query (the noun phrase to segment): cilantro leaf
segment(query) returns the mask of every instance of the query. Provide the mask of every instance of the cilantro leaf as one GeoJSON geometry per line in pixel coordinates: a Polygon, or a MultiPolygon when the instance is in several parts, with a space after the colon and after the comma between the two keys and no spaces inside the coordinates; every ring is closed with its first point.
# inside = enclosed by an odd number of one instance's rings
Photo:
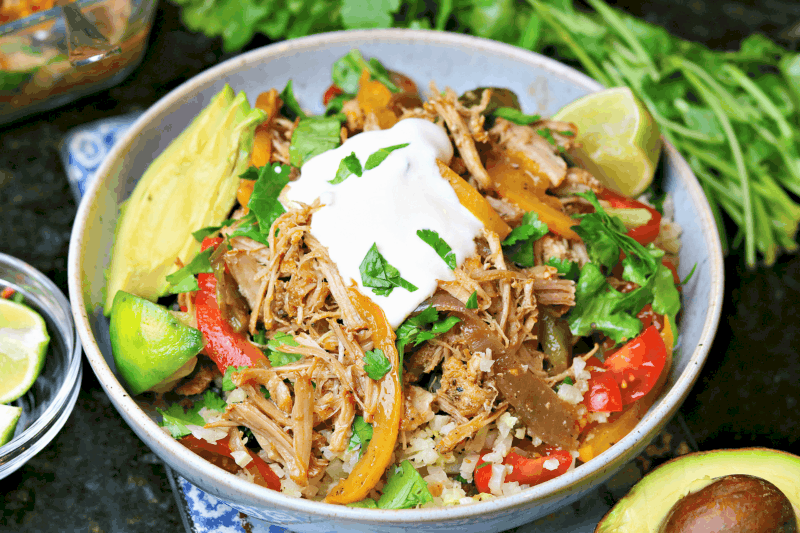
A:
{"type": "Polygon", "coordinates": [[[300,167],[311,158],[339,146],[341,140],[339,119],[335,117],[309,117],[300,120],[292,135],[289,151],[291,164],[296,167],[300,167]]]}
{"type": "MultiPolygon", "coordinates": [[[[573,227],[586,244],[588,253],[593,263],[597,263],[611,270],[619,261],[620,251],[625,252],[628,273],[644,279],[655,273],[660,261],[643,246],[632,238],[627,235],[627,229],[619,219],[606,213],[600,204],[594,192],[590,191],[586,193],[576,193],[592,204],[595,209],[594,213],[579,215],[580,224],[573,227]]],[[[630,281],[637,281],[627,277],[623,278],[630,281]]]]}
{"type": "Polygon", "coordinates": [[[192,233],[193,238],[198,242],[202,242],[206,237],[213,235],[223,228],[232,225],[237,221],[234,219],[229,219],[224,221],[218,226],[208,226],[200,229],[192,233]]]}
{"type": "Polygon", "coordinates": [[[478,305],[477,298],[477,291],[473,291],[473,292],[469,297],[466,303],[465,302],[465,307],[468,309],[477,309],[478,305]]]}
{"type": "Polygon", "coordinates": [[[556,141],[551,132],[548,128],[542,128],[537,130],[537,133],[551,144],[555,146],[557,144],[556,141]]]}
{"type": "Polygon", "coordinates": [[[440,320],[437,310],[433,307],[428,307],[417,315],[404,321],[396,331],[396,344],[398,352],[402,358],[406,345],[413,343],[415,346],[420,344],[450,330],[456,324],[461,320],[455,316],[449,316],[440,320]],[[429,326],[431,329],[424,329],[429,326]]]}
{"type": "Polygon", "coordinates": [[[551,257],[545,264],[556,268],[559,274],[566,279],[577,280],[580,274],[580,269],[577,263],[569,260],[555,257],[551,257]]]}
{"type": "Polygon", "coordinates": [[[369,156],[365,165],[365,170],[370,170],[376,167],[381,163],[387,158],[389,154],[395,150],[407,147],[410,143],[404,143],[380,149],[369,156]]]}
{"type": "Polygon", "coordinates": [[[360,446],[360,454],[363,455],[367,448],[373,436],[373,426],[366,422],[362,416],[358,415],[354,419],[351,436],[348,447],[349,452],[360,446]]]}
{"type": "Polygon", "coordinates": [[[167,293],[174,294],[199,290],[199,285],[194,275],[201,273],[211,273],[213,270],[210,261],[210,257],[215,250],[212,246],[206,250],[197,254],[186,266],[165,277],[170,284],[167,293]]]}
{"type": "MultiPolygon", "coordinates": [[[[368,63],[363,57],[359,50],[354,49],[334,63],[332,69],[332,79],[334,84],[346,93],[353,94],[357,94],[359,87],[359,81],[363,70],[366,69],[369,73],[371,79],[379,81],[387,87],[390,91],[396,93],[401,91],[392,81],[390,74],[386,69],[378,60],[373,58],[368,63]]],[[[373,11],[374,7],[370,4],[366,11],[373,11]]]]}
{"type": "Polygon", "coordinates": [[[272,224],[285,210],[278,199],[279,194],[288,182],[291,169],[288,165],[273,164],[275,165],[266,165],[258,170],[259,176],[254,185],[253,191],[247,206],[258,221],[259,229],[262,234],[267,234],[272,224]]]}
{"type": "Polygon", "coordinates": [[[381,349],[378,348],[365,352],[365,361],[364,370],[370,378],[377,381],[384,377],[392,368],[392,364],[381,349]]]}
{"type": "Polygon", "coordinates": [[[279,349],[282,345],[295,346],[299,345],[292,335],[278,331],[273,338],[267,341],[268,350],[267,355],[273,367],[283,366],[300,360],[303,356],[299,354],[281,352],[279,349]]]}
{"type": "Polygon", "coordinates": [[[174,402],[165,412],[159,408],[156,409],[162,416],[162,421],[159,425],[166,428],[175,439],[179,439],[191,433],[186,425],[196,425],[201,426],[205,425],[205,420],[198,414],[199,406],[195,406],[186,413],[180,404],[174,402]]]}
{"type": "Polygon", "coordinates": [[[527,125],[541,120],[541,115],[537,114],[532,115],[528,115],[517,109],[512,107],[499,107],[492,113],[496,116],[502,118],[519,125],[527,125]]]}
{"type": "Polygon", "coordinates": [[[361,164],[354,152],[351,152],[351,154],[342,159],[340,163],[335,177],[329,183],[334,184],[338,184],[342,182],[350,176],[354,174],[359,177],[362,177],[363,172],[361,164]]]}
{"type": "Polygon", "coordinates": [[[451,270],[455,270],[457,266],[456,257],[451,248],[444,239],[439,236],[438,232],[427,229],[421,229],[416,232],[420,239],[431,246],[434,250],[444,261],[451,270]]]}
{"type": "Polygon", "coordinates": [[[290,79],[283,90],[280,94],[280,98],[283,103],[281,110],[281,114],[292,120],[298,117],[304,119],[308,117],[303,111],[296,98],[293,91],[293,81],[290,79]]]}
{"type": "Polygon", "coordinates": [[[408,460],[404,461],[390,473],[387,483],[383,488],[383,493],[378,502],[378,507],[382,509],[404,509],[434,501],[429,491],[427,483],[408,460]]]}
{"type": "Polygon", "coordinates": [[[233,220],[237,224],[235,228],[230,234],[230,238],[241,236],[250,238],[266,246],[269,246],[268,237],[266,234],[261,232],[259,224],[255,214],[252,210],[250,212],[237,220],[233,220]]]}
{"type": "Polygon", "coordinates": [[[200,408],[204,407],[208,409],[214,410],[220,412],[224,412],[227,404],[220,396],[208,389],[204,394],[200,408]]]}
{"type": "Polygon", "coordinates": [[[389,296],[395,287],[403,288],[411,292],[417,291],[417,287],[401,277],[399,271],[394,267],[388,263],[378,250],[375,242],[372,246],[363,259],[359,267],[363,285],[372,289],[375,294],[383,296],[389,296]]]}
{"type": "Polygon", "coordinates": [[[223,378],[222,389],[224,391],[230,391],[236,389],[237,387],[232,380],[232,373],[237,372],[249,367],[247,365],[243,365],[238,367],[234,366],[228,366],[225,371],[223,378]]]}
{"type": "Polygon", "coordinates": [[[680,294],[675,286],[672,271],[662,263],[656,272],[653,290],[653,300],[652,304],[653,310],[657,313],[670,316],[674,320],[680,309],[680,294]]]}
{"type": "Polygon", "coordinates": [[[507,248],[506,253],[512,261],[524,267],[529,267],[534,266],[535,262],[533,251],[533,243],[537,240],[541,238],[549,232],[549,228],[546,223],[539,220],[538,215],[532,211],[524,215],[519,226],[513,229],[502,244],[507,248]]]}
{"type": "Polygon", "coordinates": [[[571,310],[567,318],[571,332],[576,335],[585,336],[596,330],[603,332],[617,343],[633,338],[639,334],[642,328],[642,322],[635,316],[652,298],[652,289],[648,286],[640,287],[628,293],[619,292],[608,284],[598,265],[588,262],[582,269],[576,286],[575,305],[571,310]]]}

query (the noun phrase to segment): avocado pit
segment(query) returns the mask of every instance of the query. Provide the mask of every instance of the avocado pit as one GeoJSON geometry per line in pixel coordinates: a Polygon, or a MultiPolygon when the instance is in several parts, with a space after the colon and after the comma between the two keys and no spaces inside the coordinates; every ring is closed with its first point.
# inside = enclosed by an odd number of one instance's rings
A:
{"type": "Polygon", "coordinates": [[[739,533],[797,533],[798,525],[791,503],[784,493],[770,482],[756,476],[735,474],[722,477],[698,491],[684,496],[670,510],[659,529],[659,533],[714,533],[718,532],[739,533]]]}

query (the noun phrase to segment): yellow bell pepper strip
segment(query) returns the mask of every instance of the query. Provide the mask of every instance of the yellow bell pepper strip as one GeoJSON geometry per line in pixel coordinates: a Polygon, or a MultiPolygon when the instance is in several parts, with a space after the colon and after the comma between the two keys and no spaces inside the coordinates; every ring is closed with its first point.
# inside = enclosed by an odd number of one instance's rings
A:
{"type": "Polygon", "coordinates": [[[619,418],[611,422],[596,426],[588,431],[581,445],[578,449],[579,455],[579,459],[583,462],[587,462],[605,451],[633,430],[640,420],[639,413],[636,403],[627,409],[619,418]]]}
{"type": "MultiPolygon", "coordinates": [[[[487,171],[493,182],[494,188],[498,194],[512,202],[525,211],[532,211],[536,213],[541,221],[547,224],[550,230],[558,235],[574,241],[581,241],[580,237],[571,228],[576,222],[560,210],[548,204],[541,186],[522,170],[526,166],[518,163],[520,168],[513,172],[508,168],[512,166],[498,162],[492,166],[488,165],[487,171]]],[[[528,160],[523,156],[513,158],[514,162],[528,160]]]]}
{"type": "Polygon", "coordinates": [[[365,115],[374,114],[381,129],[387,129],[392,127],[397,121],[397,117],[389,107],[392,99],[392,93],[382,82],[375,80],[370,80],[370,75],[368,70],[364,68],[359,83],[359,89],[356,98],[365,115]]]}
{"type": "Polygon", "coordinates": [[[500,216],[477,190],[470,185],[451,169],[448,165],[437,159],[437,163],[439,167],[440,173],[448,181],[455,192],[461,204],[466,208],[483,223],[486,228],[497,233],[501,240],[505,239],[507,235],[511,232],[511,228],[504,222],[500,216]]]}
{"type": "Polygon", "coordinates": [[[373,422],[373,436],[365,452],[348,477],[337,484],[324,500],[329,503],[346,504],[363,500],[379,481],[390,463],[398,436],[401,416],[403,411],[402,389],[399,376],[399,358],[395,343],[395,335],[382,310],[370,299],[352,286],[349,291],[351,301],[358,312],[366,321],[372,334],[374,346],[381,349],[392,365],[392,369],[379,381],[380,390],[377,410],[373,422]]]}

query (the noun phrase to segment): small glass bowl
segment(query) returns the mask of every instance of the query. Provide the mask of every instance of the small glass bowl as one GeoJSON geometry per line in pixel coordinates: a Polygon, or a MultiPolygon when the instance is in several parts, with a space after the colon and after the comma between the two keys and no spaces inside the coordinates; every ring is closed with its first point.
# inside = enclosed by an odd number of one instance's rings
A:
{"type": "Polygon", "coordinates": [[[26,263],[8,255],[0,253],[0,290],[10,287],[24,296],[24,303],[39,312],[45,320],[50,338],[50,342],[43,370],[30,390],[22,397],[11,403],[23,409],[14,437],[10,442],[0,447],[0,479],[10,475],[45,447],[62,428],[72,411],[80,389],[82,373],[82,349],[68,301],[55,284],[43,274],[26,263]]]}

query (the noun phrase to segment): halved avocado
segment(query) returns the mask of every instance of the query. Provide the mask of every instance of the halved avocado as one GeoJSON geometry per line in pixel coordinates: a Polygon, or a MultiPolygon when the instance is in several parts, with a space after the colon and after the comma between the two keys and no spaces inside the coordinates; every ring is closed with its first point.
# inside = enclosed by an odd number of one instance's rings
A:
{"type": "Polygon", "coordinates": [[[662,522],[675,503],[689,493],[693,493],[711,484],[715,479],[734,474],[743,474],[758,477],[770,482],[779,488],[793,505],[795,513],[800,520],[800,457],[776,450],[764,448],[746,448],[693,453],[671,460],[648,474],[640,481],[608,512],[595,529],[595,533],[657,533],[662,522]]]}

